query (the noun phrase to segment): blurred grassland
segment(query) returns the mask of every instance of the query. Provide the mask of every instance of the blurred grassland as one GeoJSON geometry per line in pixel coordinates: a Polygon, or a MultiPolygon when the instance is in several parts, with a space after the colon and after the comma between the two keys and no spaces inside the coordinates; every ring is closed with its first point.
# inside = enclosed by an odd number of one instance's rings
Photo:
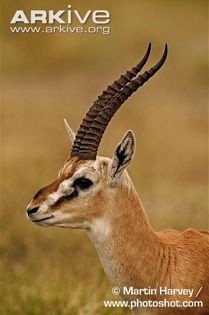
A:
{"type": "Polygon", "coordinates": [[[149,41],[153,43],[152,53],[148,65],[152,66],[159,58],[162,53],[164,43],[168,41],[169,55],[165,66],[155,77],[130,99],[111,121],[100,147],[100,154],[111,156],[115,147],[127,129],[131,129],[135,132],[137,141],[137,150],[129,171],[142,200],[151,222],[155,229],[170,227],[180,229],[191,227],[208,230],[208,168],[207,99],[207,1],[100,1],[71,1],[72,8],[84,12],[88,9],[104,8],[110,10],[112,19],[111,25],[112,31],[110,36],[86,34],[12,34],[9,29],[9,22],[16,9],[24,9],[27,13],[31,9],[66,9],[68,2],[64,1],[3,1],[2,21],[3,29],[2,66],[3,81],[2,132],[2,159],[1,254],[1,290],[0,313],[4,315],[62,315],[84,315],[129,314],[123,309],[104,309],[102,301],[106,299],[112,299],[111,286],[105,276],[95,250],[83,231],[76,231],[57,229],[43,229],[32,224],[25,218],[25,209],[35,191],[55,179],[57,173],[70,149],[63,125],[63,117],[67,118],[73,129],[77,129],[84,114],[102,89],[139,60],[143,54],[149,41]]]}

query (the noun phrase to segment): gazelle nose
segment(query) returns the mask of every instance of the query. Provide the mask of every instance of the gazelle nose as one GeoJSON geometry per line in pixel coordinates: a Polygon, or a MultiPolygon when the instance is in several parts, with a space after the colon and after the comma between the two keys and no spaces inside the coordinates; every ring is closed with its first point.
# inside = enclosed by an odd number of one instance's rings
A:
{"type": "Polygon", "coordinates": [[[37,207],[35,207],[27,209],[28,216],[29,215],[30,215],[38,211],[39,207],[38,205],[37,207]]]}

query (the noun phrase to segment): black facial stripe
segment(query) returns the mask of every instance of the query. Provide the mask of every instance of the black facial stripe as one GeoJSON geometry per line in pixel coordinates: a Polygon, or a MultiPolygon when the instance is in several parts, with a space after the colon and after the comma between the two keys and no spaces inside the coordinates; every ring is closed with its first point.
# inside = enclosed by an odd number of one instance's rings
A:
{"type": "Polygon", "coordinates": [[[76,189],[74,189],[74,190],[70,195],[66,195],[59,198],[51,207],[53,208],[57,207],[61,204],[66,201],[72,200],[73,198],[78,196],[78,193],[76,189]]]}

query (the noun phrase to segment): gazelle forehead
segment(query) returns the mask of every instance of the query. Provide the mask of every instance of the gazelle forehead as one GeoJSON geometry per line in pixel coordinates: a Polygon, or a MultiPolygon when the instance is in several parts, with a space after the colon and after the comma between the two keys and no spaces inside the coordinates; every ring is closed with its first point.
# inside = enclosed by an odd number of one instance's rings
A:
{"type": "Polygon", "coordinates": [[[63,167],[60,171],[59,173],[59,177],[61,181],[66,179],[69,178],[76,178],[81,177],[86,175],[93,176],[101,176],[105,173],[106,175],[106,171],[110,163],[110,159],[103,157],[97,157],[96,161],[92,160],[80,160],[76,158],[73,158],[67,159],[63,167]]]}

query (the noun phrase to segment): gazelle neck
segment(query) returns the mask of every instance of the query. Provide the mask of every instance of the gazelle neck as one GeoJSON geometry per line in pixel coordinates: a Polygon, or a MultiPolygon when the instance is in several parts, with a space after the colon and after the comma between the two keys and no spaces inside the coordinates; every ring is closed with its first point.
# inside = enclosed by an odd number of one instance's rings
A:
{"type": "Polygon", "coordinates": [[[103,217],[94,221],[90,230],[89,235],[97,250],[100,259],[104,269],[111,282],[115,285],[120,286],[133,286],[134,283],[146,285],[147,281],[151,281],[150,276],[154,261],[153,258],[153,250],[158,250],[159,246],[158,238],[150,225],[142,205],[133,185],[127,174],[123,184],[114,195],[111,201],[111,208],[109,204],[103,217]]]}

